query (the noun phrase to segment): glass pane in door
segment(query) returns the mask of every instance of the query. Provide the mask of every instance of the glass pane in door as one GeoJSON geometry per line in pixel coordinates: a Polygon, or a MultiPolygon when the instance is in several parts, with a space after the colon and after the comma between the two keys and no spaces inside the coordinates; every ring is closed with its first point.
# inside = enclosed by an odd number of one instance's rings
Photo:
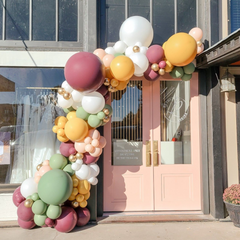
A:
{"type": "Polygon", "coordinates": [[[191,150],[190,127],[190,81],[162,81],[160,84],[160,93],[161,130],[161,164],[191,164],[191,150]]]}
{"type": "Polygon", "coordinates": [[[112,107],[113,109],[111,130],[112,136],[112,164],[116,166],[135,166],[142,165],[142,81],[130,81],[126,89],[112,93],[112,107]]]}

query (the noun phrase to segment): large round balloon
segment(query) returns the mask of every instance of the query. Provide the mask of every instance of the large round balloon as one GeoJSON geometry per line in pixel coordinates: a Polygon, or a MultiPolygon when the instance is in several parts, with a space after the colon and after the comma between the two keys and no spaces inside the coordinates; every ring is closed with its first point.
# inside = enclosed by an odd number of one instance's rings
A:
{"type": "Polygon", "coordinates": [[[20,191],[23,197],[27,198],[29,196],[37,192],[37,186],[38,186],[36,182],[34,181],[34,177],[30,177],[23,181],[22,185],[21,183],[20,191]]]}
{"type": "Polygon", "coordinates": [[[70,57],[66,63],[64,71],[65,77],[69,85],[74,89],[80,91],[86,91],[90,92],[96,90],[103,84],[105,76],[105,68],[101,61],[95,54],[87,52],[79,52],[70,57]]]}
{"type": "Polygon", "coordinates": [[[65,172],[59,169],[54,169],[50,171],[49,171],[42,176],[39,182],[38,187],[38,192],[39,196],[43,202],[48,203],[46,204],[58,205],[64,202],[68,199],[71,194],[73,185],[71,177],[65,172]]]}
{"type": "Polygon", "coordinates": [[[79,118],[73,118],[66,123],[65,128],[65,133],[68,138],[72,141],[74,142],[76,141],[80,141],[84,139],[88,133],[88,127],[87,123],[83,120],[79,118]]]}
{"type": "Polygon", "coordinates": [[[193,61],[197,53],[197,44],[194,38],[188,34],[186,33],[176,33],[168,39],[166,43],[165,42],[164,51],[165,55],[168,61],[175,66],[184,66],[188,64],[193,61]]]}
{"type": "Polygon", "coordinates": [[[90,218],[90,211],[86,208],[81,208],[79,207],[74,210],[76,211],[78,220],[77,221],[77,226],[82,227],[80,226],[84,226],[89,222],[90,218]]]}
{"type": "Polygon", "coordinates": [[[18,218],[22,220],[27,222],[28,221],[32,221],[34,218],[34,213],[32,211],[31,206],[30,208],[26,207],[25,206],[23,201],[18,207],[17,212],[18,218]]]}
{"type": "Polygon", "coordinates": [[[64,206],[62,208],[62,212],[59,218],[56,219],[55,224],[55,229],[60,232],[69,232],[76,226],[77,222],[77,215],[73,208],[72,207],[64,206]]]}
{"type": "Polygon", "coordinates": [[[18,218],[18,223],[21,228],[26,229],[31,229],[36,226],[35,222],[33,220],[29,221],[23,221],[22,219],[18,218]]]}
{"type": "Polygon", "coordinates": [[[132,16],[125,20],[122,25],[121,25],[119,34],[120,36],[120,40],[127,44],[126,45],[130,46],[134,46],[137,42],[141,42],[143,46],[144,46],[148,47],[151,43],[153,38],[153,29],[150,22],[146,19],[140,16],[132,16]]]}
{"type": "Polygon", "coordinates": [[[135,70],[134,65],[134,64],[130,58],[125,56],[119,56],[115,58],[114,58],[110,65],[110,69],[112,76],[116,79],[120,81],[125,81],[130,79],[134,73],[135,70]]]}

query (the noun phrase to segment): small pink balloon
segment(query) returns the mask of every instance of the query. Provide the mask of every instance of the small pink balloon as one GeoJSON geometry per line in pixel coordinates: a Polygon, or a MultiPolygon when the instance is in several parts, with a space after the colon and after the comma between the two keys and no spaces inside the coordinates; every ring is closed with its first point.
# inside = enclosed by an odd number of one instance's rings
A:
{"type": "Polygon", "coordinates": [[[99,139],[100,138],[100,134],[98,130],[94,129],[90,129],[92,130],[89,130],[88,136],[92,138],[93,139],[99,139]]]}
{"type": "Polygon", "coordinates": [[[105,50],[104,50],[100,48],[96,49],[93,53],[94,54],[100,58],[102,61],[103,59],[103,58],[106,54],[105,50]]]}
{"type": "Polygon", "coordinates": [[[194,28],[193,28],[189,31],[189,35],[191,35],[196,41],[200,41],[202,39],[203,35],[203,33],[201,29],[197,27],[194,28]]]}
{"type": "Polygon", "coordinates": [[[18,223],[21,228],[26,229],[31,229],[36,226],[35,222],[33,220],[29,221],[23,221],[22,219],[18,218],[18,223]]]}
{"type": "Polygon", "coordinates": [[[34,176],[34,180],[36,183],[40,183],[39,182],[41,178],[41,176],[36,176],[35,178],[34,176]]]}
{"type": "Polygon", "coordinates": [[[162,60],[164,56],[164,52],[163,48],[159,45],[153,45],[149,47],[147,51],[146,55],[150,63],[158,63],[162,60]]]}
{"type": "Polygon", "coordinates": [[[46,161],[43,161],[42,165],[45,166],[49,166],[49,160],[44,160],[46,161]]]}
{"type": "Polygon", "coordinates": [[[151,69],[151,64],[146,71],[144,73],[144,77],[149,81],[153,81],[158,80],[156,79],[160,77],[161,76],[157,73],[159,72],[156,72],[151,69]]]}
{"type": "Polygon", "coordinates": [[[74,144],[76,150],[78,150],[76,151],[80,153],[84,153],[87,151],[85,149],[86,143],[82,142],[75,142],[75,146],[74,144]]]}
{"type": "Polygon", "coordinates": [[[45,165],[46,166],[42,166],[39,170],[40,177],[41,176],[42,176],[47,172],[53,169],[49,166],[45,165]]]}
{"type": "Polygon", "coordinates": [[[45,224],[49,227],[54,227],[55,225],[55,221],[53,219],[47,218],[46,217],[45,224]]]}
{"type": "Polygon", "coordinates": [[[91,137],[87,137],[84,139],[84,143],[89,144],[92,142],[92,138],[91,137]]]}
{"type": "MultiPolygon", "coordinates": [[[[97,139],[93,139],[91,143],[93,147],[98,147],[99,145],[99,140],[97,139]]],[[[100,136],[100,138],[101,138],[101,137],[100,136]]]]}
{"type": "Polygon", "coordinates": [[[17,207],[21,204],[20,203],[24,201],[25,199],[22,195],[20,191],[20,185],[19,187],[15,189],[14,194],[13,192],[12,200],[15,206],[17,207]]]}
{"type": "Polygon", "coordinates": [[[74,147],[74,143],[70,141],[66,142],[62,142],[60,146],[60,152],[63,156],[68,157],[72,154],[75,155],[77,151],[76,150],[74,147]]]}
{"type": "Polygon", "coordinates": [[[18,218],[19,218],[24,221],[30,221],[34,219],[34,213],[32,211],[31,207],[29,208],[25,207],[24,204],[25,201],[23,201],[18,207],[17,212],[18,218]]]}
{"type": "Polygon", "coordinates": [[[166,62],[164,61],[160,61],[159,63],[159,67],[162,68],[162,69],[166,67],[166,62]]]}
{"type": "Polygon", "coordinates": [[[91,153],[95,151],[95,149],[91,144],[87,144],[85,147],[86,152],[87,152],[91,153]]]}
{"type": "Polygon", "coordinates": [[[91,156],[96,157],[100,156],[102,152],[102,148],[95,148],[95,151],[91,153],[90,151],[89,153],[91,156]]]}
{"type": "Polygon", "coordinates": [[[106,54],[103,58],[102,60],[104,65],[106,66],[104,67],[110,67],[110,65],[113,59],[115,58],[114,55],[110,54],[106,54]]]}
{"type": "Polygon", "coordinates": [[[198,45],[197,50],[197,54],[198,54],[202,53],[204,49],[204,45],[203,44],[199,47],[198,45]]]}
{"type": "Polygon", "coordinates": [[[82,160],[83,160],[84,164],[85,164],[88,165],[86,164],[96,163],[98,161],[99,157],[94,157],[92,156],[88,153],[84,153],[84,156],[82,160]]]}
{"type": "Polygon", "coordinates": [[[105,147],[107,142],[106,141],[105,137],[101,136],[99,140],[99,146],[97,147],[101,148],[104,148],[105,147]]]}

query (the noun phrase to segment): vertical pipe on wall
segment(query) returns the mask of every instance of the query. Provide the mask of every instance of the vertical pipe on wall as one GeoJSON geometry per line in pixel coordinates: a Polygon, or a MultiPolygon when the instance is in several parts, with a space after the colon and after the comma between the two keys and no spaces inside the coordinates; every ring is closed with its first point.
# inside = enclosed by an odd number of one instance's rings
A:
{"type": "Polygon", "coordinates": [[[29,41],[32,41],[32,9],[33,11],[32,6],[32,0],[30,0],[29,3],[29,41]]]}
{"type": "Polygon", "coordinates": [[[3,4],[3,16],[2,14],[3,20],[2,18],[3,22],[2,27],[3,25],[2,30],[2,40],[5,40],[5,33],[6,19],[6,4],[5,0],[2,0],[3,4]]]}
{"type": "Polygon", "coordinates": [[[177,0],[174,0],[174,32],[177,33],[177,0]]]}
{"type": "Polygon", "coordinates": [[[59,4],[58,0],[56,0],[56,18],[55,27],[56,29],[55,32],[56,30],[55,35],[55,40],[57,43],[58,39],[58,34],[59,36],[58,31],[58,27],[59,13],[59,4]]]}

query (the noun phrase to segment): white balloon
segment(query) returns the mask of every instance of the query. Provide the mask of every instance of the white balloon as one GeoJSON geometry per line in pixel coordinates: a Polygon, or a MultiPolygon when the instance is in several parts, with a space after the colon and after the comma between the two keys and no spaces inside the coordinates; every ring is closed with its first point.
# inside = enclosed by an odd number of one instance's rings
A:
{"type": "Polygon", "coordinates": [[[73,99],[73,101],[77,102],[81,102],[83,97],[83,94],[80,92],[76,90],[73,90],[71,94],[73,99]]]}
{"type": "Polygon", "coordinates": [[[120,33],[119,31],[120,39],[120,40],[124,42],[129,46],[134,46],[137,42],[141,42],[143,46],[144,46],[148,47],[151,43],[153,39],[153,29],[150,22],[146,19],[140,16],[132,16],[134,17],[130,17],[124,21],[120,28],[120,33]]]}
{"type": "Polygon", "coordinates": [[[91,114],[95,114],[102,110],[104,108],[105,104],[105,100],[103,96],[98,92],[92,92],[88,94],[84,96],[83,95],[82,102],[82,106],[85,111],[91,114]]]}
{"type": "Polygon", "coordinates": [[[109,54],[115,55],[116,53],[113,47],[107,47],[105,50],[106,53],[109,54]]]}
{"type": "Polygon", "coordinates": [[[130,46],[126,49],[125,54],[127,57],[128,57],[133,54],[134,54],[133,50],[133,46],[130,46]]]}
{"type": "Polygon", "coordinates": [[[67,81],[66,80],[62,83],[61,87],[65,89],[67,92],[71,93],[73,90],[73,88],[69,85],[67,81]]]}
{"type": "Polygon", "coordinates": [[[134,74],[134,75],[140,77],[138,76],[143,76],[143,74],[147,69],[149,65],[149,62],[146,56],[143,54],[139,52],[137,53],[135,53],[129,56],[129,58],[133,61],[135,69],[134,74]]]}
{"type": "Polygon", "coordinates": [[[80,107],[82,106],[81,102],[73,102],[72,107],[76,110],[80,107]]]}
{"type": "Polygon", "coordinates": [[[117,41],[113,47],[116,53],[124,53],[127,47],[127,45],[122,41],[117,41]]]}
{"type": "Polygon", "coordinates": [[[73,102],[72,98],[71,98],[68,100],[64,99],[62,95],[58,94],[58,103],[60,107],[64,108],[68,108],[72,106],[73,102]]]}
{"type": "Polygon", "coordinates": [[[23,181],[22,185],[21,183],[20,191],[22,195],[26,198],[31,195],[38,192],[38,184],[34,181],[34,177],[31,177],[23,181]]]}
{"type": "Polygon", "coordinates": [[[140,53],[144,53],[142,54],[146,55],[148,48],[144,46],[140,47],[140,53]]]}
{"type": "Polygon", "coordinates": [[[90,169],[90,177],[95,177],[99,174],[100,170],[99,166],[95,163],[93,164],[91,164],[89,165],[90,169]]]}
{"type": "Polygon", "coordinates": [[[84,164],[82,164],[81,168],[77,171],[75,173],[76,177],[81,180],[87,180],[90,176],[90,169],[88,165],[84,164]]]}
{"type": "Polygon", "coordinates": [[[93,185],[96,185],[98,183],[98,179],[94,177],[92,177],[88,179],[88,182],[93,185]]]}
{"type": "Polygon", "coordinates": [[[74,164],[73,162],[71,166],[72,170],[77,171],[81,168],[81,165],[75,162],[74,164]]]}

